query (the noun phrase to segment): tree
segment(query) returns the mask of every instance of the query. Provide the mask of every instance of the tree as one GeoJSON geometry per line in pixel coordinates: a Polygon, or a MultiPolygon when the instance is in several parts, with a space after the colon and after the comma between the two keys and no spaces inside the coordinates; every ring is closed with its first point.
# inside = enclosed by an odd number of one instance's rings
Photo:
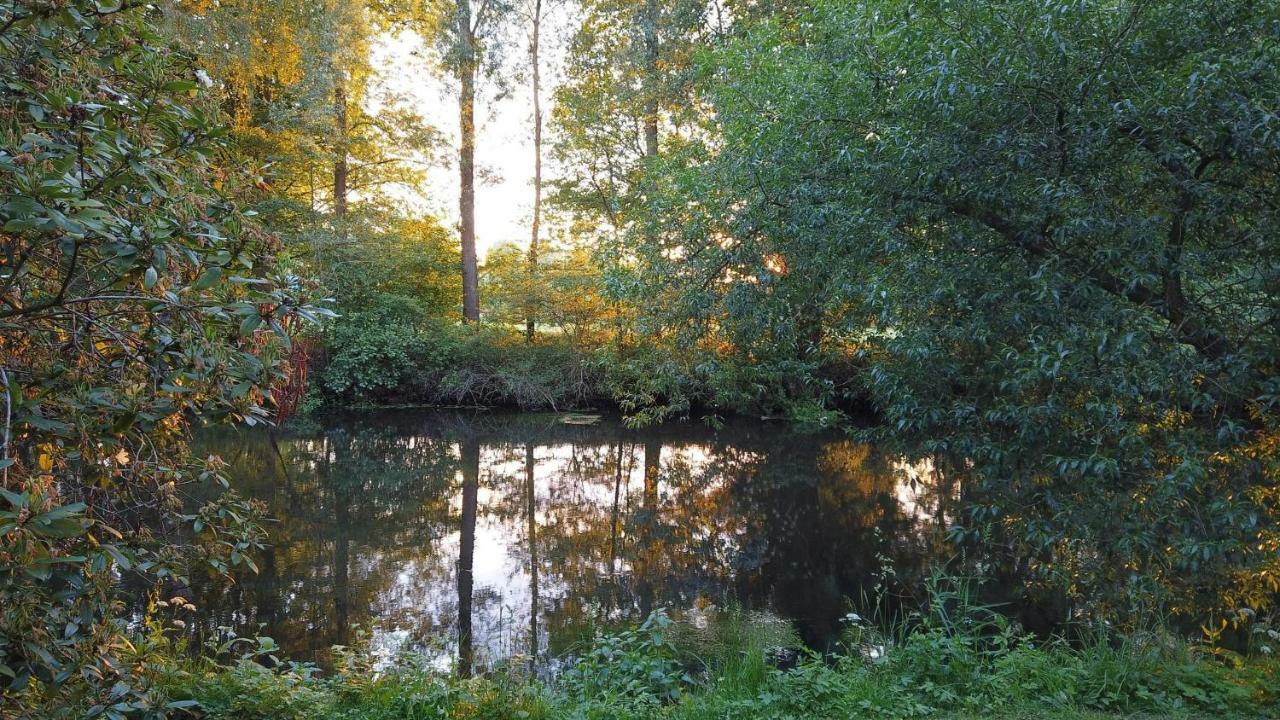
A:
{"type": "Polygon", "coordinates": [[[558,135],[554,153],[568,174],[558,182],[557,202],[589,217],[598,226],[611,226],[620,230],[638,219],[632,214],[643,208],[643,190],[639,175],[647,160],[659,154],[659,136],[663,125],[675,132],[697,114],[688,95],[692,52],[706,32],[701,2],[656,3],[649,0],[591,0],[583,4],[581,21],[569,42],[565,82],[556,90],[556,108],[553,120],[558,135]]]}
{"type": "MultiPolygon", "coordinates": [[[[669,317],[703,338],[735,324],[748,329],[762,316],[777,328],[807,299],[822,307],[826,351],[865,365],[865,389],[895,432],[919,433],[936,448],[965,456],[976,468],[975,503],[955,533],[1007,542],[1047,581],[1089,599],[1092,612],[1125,616],[1135,607],[1189,613],[1266,605],[1277,590],[1275,515],[1279,249],[1267,229],[1277,222],[1274,192],[1280,147],[1276,116],[1276,46],[1262,40],[1278,22],[1276,7],[1230,1],[1192,9],[1174,3],[885,3],[869,6],[835,0],[739,26],[706,61],[701,97],[714,108],[715,140],[685,159],[672,155],[659,199],[668,225],[696,229],[656,244],[635,232],[637,297],[669,293],[669,317]]],[[[770,353],[770,333],[756,332],[753,348],[770,353]]],[[[830,380],[801,366],[805,383],[830,380]]]]}
{"type": "Polygon", "coordinates": [[[451,0],[447,2],[420,3],[416,0],[410,0],[397,10],[434,48],[439,67],[452,78],[458,96],[459,128],[458,162],[460,187],[459,207],[462,265],[463,321],[469,324],[480,320],[479,284],[475,234],[475,151],[476,135],[475,114],[478,85],[481,79],[493,77],[501,55],[500,35],[511,8],[504,0],[484,0],[473,10],[471,0],[451,0]]]}
{"type": "Polygon", "coordinates": [[[358,205],[373,206],[384,213],[389,207],[380,190],[391,184],[417,185],[423,181],[423,168],[438,143],[435,131],[405,101],[386,88],[369,62],[370,38],[393,20],[384,14],[390,11],[373,2],[228,0],[214,4],[199,0],[191,0],[163,17],[170,32],[202,58],[212,91],[222,95],[222,104],[232,119],[236,145],[258,163],[269,190],[255,209],[288,241],[306,243],[319,252],[331,244],[360,243],[370,231],[368,213],[357,213],[358,205]]]}
{"type": "Polygon", "coordinates": [[[142,712],[162,709],[151,685],[145,647],[127,644],[113,598],[119,572],[136,571],[154,579],[183,576],[195,568],[221,573],[253,565],[249,552],[260,543],[257,508],[226,494],[193,512],[179,501],[188,485],[218,485],[220,461],[193,459],[186,450],[185,431],[190,422],[265,422],[295,319],[315,319],[322,311],[309,305],[310,284],[276,267],[277,240],[241,211],[257,197],[259,180],[228,144],[218,109],[201,90],[196,64],[148,24],[148,10],[136,5],[73,1],[23,3],[0,8],[0,73],[7,91],[0,99],[0,372],[5,404],[0,515],[0,674],[7,678],[0,705],[4,717],[51,717],[63,707],[76,712],[124,703],[142,712]]]}
{"type": "Polygon", "coordinates": [[[459,123],[460,219],[463,296],[463,322],[478,322],[480,317],[479,304],[477,258],[475,234],[475,199],[474,195],[475,149],[475,102],[477,65],[476,48],[478,23],[473,26],[470,0],[456,0],[455,27],[457,46],[456,74],[459,96],[459,123]]]}
{"type": "MultiPolygon", "coordinates": [[[[542,176],[543,140],[543,121],[541,103],[541,60],[540,53],[543,6],[542,0],[533,0],[530,15],[531,36],[530,43],[531,85],[533,102],[532,115],[534,146],[534,200],[532,213],[531,234],[527,255],[529,273],[535,280],[538,272],[538,253],[541,225],[543,180],[542,176]]],[[[526,341],[533,342],[536,321],[531,308],[526,315],[526,341]]]]}

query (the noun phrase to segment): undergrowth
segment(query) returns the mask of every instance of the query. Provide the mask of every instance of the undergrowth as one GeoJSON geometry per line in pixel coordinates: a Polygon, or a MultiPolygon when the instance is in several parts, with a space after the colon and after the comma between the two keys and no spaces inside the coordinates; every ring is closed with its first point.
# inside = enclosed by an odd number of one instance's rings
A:
{"type": "Polygon", "coordinates": [[[365,656],[347,651],[328,674],[301,664],[267,669],[254,652],[230,666],[175,666],[166,682],[175,699],[198,701],[202,715],[212,720],[377,720],[433,718],[497,720],[655,718],[674,720],[820,718],[1048,718],[1064,720],[1125,717],[1220,718],[1274,718],[1280,710],[1280,665],[1265,656],[1249,658],[1172,640],[1160,632],[1118,638],[1099,631],[1069,643],[1061,637],[1037,642],[990,608],[958,607],[939,599],[906,621],[882,627],[850,614],[842,647],[826,657],[802,650],[790,663],[779,649],[795,640],[786,627],[761,616],[727,612],[675,622],[660,610],[636,628],[603,635],[565,663],[566,669],[550,680],[530,676],[521,662],[474,679],[459,679],[409,658],[376,669],[365,656]]]}

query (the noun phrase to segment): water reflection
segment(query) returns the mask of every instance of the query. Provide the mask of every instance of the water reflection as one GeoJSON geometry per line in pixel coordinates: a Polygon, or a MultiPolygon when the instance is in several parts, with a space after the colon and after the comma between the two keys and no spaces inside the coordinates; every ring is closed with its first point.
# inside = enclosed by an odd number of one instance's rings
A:
{"type": "Polygon", "coordinates": [[[369,630],[371,647],[385,651],[414,650],[466,675],[502,661],[562,654],[602,625],[642,617],[655,607],[686,608],[712,603],[769,611],[792,620],[804,641],[820,648],[836,633],[851,599],[870,595],[877,582],[890,582],[895,596],[914,588],[930,560],[949,553],[942,537],[958,491],[930,461],[908,461],[841,438],[794,435],[773,424],[731,425],[717,432],[695,425],[632,431],[609,419],[589,426],[567,425],[554,416],[508,416],[401,412],[346,416],[272,440],[265,432],[215,433],[200,437],[200,452],[222,454],[240,491],[267,503],[277,520],[270,529],[273,544],[260,561],[261,572],[231,585],[193,578],[191,593],[200,610],[190,632],[208,638],[222,625],[273,636],[287,657],[322,661],[330,645],[352,643],[358,630],[369,630]],[[879,571],[888,563],[895,573],[886,580],[879,571]]]}

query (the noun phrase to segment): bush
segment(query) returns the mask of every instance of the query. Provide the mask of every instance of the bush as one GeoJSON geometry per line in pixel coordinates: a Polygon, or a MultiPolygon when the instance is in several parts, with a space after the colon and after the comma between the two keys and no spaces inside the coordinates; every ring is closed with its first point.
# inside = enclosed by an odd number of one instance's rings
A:
{"type": "Polygon", "coordinates": [[[401,295],[377,295],[367,308],[347,314],[330,328],[324,339],[325,357],[316,375],[321,395],[330,402],[409,403],[479,406],[511,406],[526,409],[560,409],[585,407],[597,399],[598,370],[591,357],[560,337],[546,337],[530,345],[520,333],[507,328],[459,326],[427,319],[427,312],[415,301],[401,295]]]}
{"type": "Polygon", "coordinates": [[[410,401],[427,399],[426,379],[438,374],[452,363],[455,350],[452,336],[444,326],[425,321],[426,312],[415,300],[395,295],[379,295],[376,302],[366,309],[348,314],[331,327],[324,339],[327,359],[318,375],[319,386],[324,394],[335,400],[385,401],[389,400],[410,401]]]}
{"type": "Polygon", "coordinates": [[[193,514],[183,503],[193,490],[225,486],[218,460],[198,461],[187,450],[186,429],[191,421],[260,423],[269,416],[273,386],[285,377],[289,334],[326,311],[308,305],[311,284],[288,273],[276,256],[278,241],[241,208],[258,197],[260,178],[228,142],[216,101],[197,84],[194,58],[175,50],[155,26],[161,11],[152,5],[88,0],[28,0],[0,6],[0,255],[4,310],[0,310],[0,388],[5,412],[0,459],[0,718],[159,717],[168,711],[153,697],[146,637],[129,639],[116,597],[121,575],[136,572],[153,581],[246,564],[261,539],[257,508],[226,494],[193,514]]]}
{"type": "Polygon", "coordinates": [[[559,685],[569,697],[582,702],[629,705],[654,706],[677,699],[686,685],[692,682],[692,678],[681,670],[669,635],[673,622],[662,609],[649,616],[638,628],[599,638],[595,645],[562,676],[559,685]]]}
{"type": "Polygon", "coordinates": [[[191,693],[199,698],[200,706],[208,720],[310,720],[331,716],[337,703],[336,698],[325,683],[317,681],[309,670],[295,667],[283,672],[271,670],[251,659],[243,659],[232,667],[202,680],[191,689],[191,693]]]}
{"type": "Polygon", "coordinates": [[[524,409],[561,409],[586,407],[597,398],[597,371],[589,357],[566,341],[552,339],[529,345],[517,333],[491,328],[475,330],[460,328],[462,337],[452,366],[443,373],[435,390],[435,398],[440,403],[488,406],[515,406],[524,409]]]}

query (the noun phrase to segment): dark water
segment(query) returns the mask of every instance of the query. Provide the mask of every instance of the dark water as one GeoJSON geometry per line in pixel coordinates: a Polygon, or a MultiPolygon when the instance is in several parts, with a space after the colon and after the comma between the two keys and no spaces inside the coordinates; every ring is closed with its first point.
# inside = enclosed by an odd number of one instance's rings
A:
{"type": "Polygon", "coordinates": [[[928,458],[908,458],[834,436],[801,435],[769,423],[733,423],[717,431],[695,424],[634,431],[609,418],[590,425],[567,424],[561,416],[427,413],[400,411],[332,417],[313,429],[285,432],[274,445],[267,432],[241,431],[200,436],[199,452],[219,454],[230,463],[235,488],[266,503],[278,521],[270,525],[271,548],[259,558],[260,574],[242,576],[234,586],[200,579],[190,591],[198,608],[189,630],[199,638],[213,637],[222,626],[273,637],[291,659],[323,661],[330,645],[353,643],[362,632],[374,651],[416,650],[443,666],[459,660],[483,668],[512,657],[562,655],[602,626],[642,617],[657,606],[678,613],[711,605],[763,612],[789,620],[805,643],[821,648],[840,630],[841,618],[883,587],[908,596],[930,564],[955,552],[944,540],[947,517],[954,511],[959,485],[928,458]]]}

